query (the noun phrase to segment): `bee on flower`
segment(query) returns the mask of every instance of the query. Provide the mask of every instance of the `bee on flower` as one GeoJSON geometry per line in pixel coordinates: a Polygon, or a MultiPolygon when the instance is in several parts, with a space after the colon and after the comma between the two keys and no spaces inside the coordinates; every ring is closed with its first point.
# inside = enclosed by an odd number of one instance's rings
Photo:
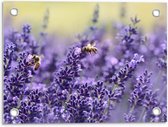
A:
{"type": "Polygon", "coordinates": [[[96,45],[94,41],[91,41],[91,42],[87,44],[87,45],[82,48],[83,51],[89,53],[97,53],[97,49],[98,50],[95,46],[96,45]]]}
{"type": "Polygon", "coordinates": [[[27,59],[28,65],[29,66],[33,66],[34,68],[34,70],[38,70],[41,64],[41,56],[35,55],[31,55],[29,54],[27,59]]]}

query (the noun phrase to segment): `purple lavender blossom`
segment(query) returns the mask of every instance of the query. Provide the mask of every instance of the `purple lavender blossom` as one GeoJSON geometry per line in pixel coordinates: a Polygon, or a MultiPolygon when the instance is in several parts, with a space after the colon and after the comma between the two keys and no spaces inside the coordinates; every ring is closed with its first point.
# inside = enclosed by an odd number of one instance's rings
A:
{"type": "MultiPolygon", "coordinates": [[[[32,34],[34,29],[28,24],[23,25],[21,32],[13,30],[5,33],[4,38],[4,51],[3,66],[4,70],[3,105],[3,122],[7,124],[34,123],[96,123],[119,122],[167,122],[166,92],[167,86],[166,76],[167,66],[166,58],[167,54],[165,33],[165,29],[161,27],[156,27],[156,32],[150,32],[148,37],[141,31],[141,27],[136,27],[140,21],[137,17],[131,18],[131,22],[129,25],[121,22],[112,29],[112,33],[108,33],[106,26],[99,21],[100,13],[101,9],[98,3],[95,7],[91,21],[91,24],[86,27],[81,34],[78,35],[77,40],[72,46],[62,45],[59,43],[65,43],[59,37],[46,32],[49,21],[49,8],[46,12],[38,40],[34,39],[37,38],[32,34]],[[83,48],[88,44],[94,42],[97,52],[92,54],[84,51],[83,48]],[[161,114],[156,116],[152,111],[156,106],[161,110],[161,114]],[[38,55],[41,61],[32,62],[30,56],[38,55]],[[12,116],[11,111],[13,108],[18,110],[18,116],[12,116]],[[158,89],[163,85],[165,90],[161,92],[162,89],[158,89]],[[34,70],[37,63],[39,65],[38,69],[34,70]],[[60,49],[65,54],[59,53],[60,49]],[[144,70],[145,67],[149,70],[144,70]],[[118,33],[116,37],[114,35],[118,33]]],[[[122,19],[127,18],[123,11],[122,19]]],[[[63,39],[71,42],[68,37],[63,39]]],[[[122,11],[127,8],[123,5],[122,11]]]]}
{"type": "Polygon", "coordinates": [[[125,67],[124,67],[110,79],[110,81],[113,85],[112,88],[112,92],[110,94],[110,100],[112,100],[114,102],[119,102],[122,97],[124,93],[125,87],[126,87],[124,83],[130,78],[131,78],[132,74],[135,70],[138,64],[142,62],[144,62],[144,60],[143,56],[139,56],[138,54],[134,54],[134,56],[132,60],[125,65],[125,67]]]}
{"type": "Polygon", "coordinates": [[[124,114],[124,118],[126,122],[134,122],[136,119],[135,115],[132,113],[128,113],[130,114],[124,114]]]}
{"type": "MultiPolygon", "coordinates": [[[[133,91],[131,93],[129,100],[130,104],[130,108],[129,113],[124,116],[124,117],[127,122],[131,122],[138,121],[138,120],[139,119],[134,119],[134,121],[129,121],[128,116],[132,117],[136,112],[136,109],[141,106],[145,108],[146,111],[147,109],[147,114],[145,115],[147,115],[145,119],[147,120],[145,121],[152,122],[156,120],[155,118],[156,118],[153,114],[152,112],[153,108],[158,107],[159,103],[158,98],[156,93],[151,90],[151,86],[150,82],[151,74],[153,73],[148,73],[147,69],[143,74],[143,75],[138,78],[137,77],[137,82],[135,86],[134,87],[133,91]],[[151,114],[151,116],[148,115],[151,114]]],[[[142,119],[140,118],[139,118],[140,121],[142,119]]],[[[139,117],[137,116],[136,116],[137,118],[139,117]]],[[[160,119],[162,119],[161,117],[160,119]]],[[[159,119],[158,120],[159,122],[159,119]]]]}
{"type": "Polygon", "coordinates": [[[95,8],[92,21],[93,23],[97,23],[98,22],[99,12],[99,5],[97,4],[95,8]]]}
{"type": "Polygon", "coordinates": [[[138,53],[142,54],[143,53],[141,48],[144,47],[146,47],[144,43],[145,40],[144,39],[143,35],[141,33],[140,29],[138,29],[137,24],[141,21],[136,17],[132,18],[131,19],[131,24],[129,25],[123,26],[119,29],[119,33],[117,35],[117,39],[119,42],[120,43],[117,47],[115,51],[116,53],[121,54],[127,59],[132,59],[130,58],[134,55],[132,54],[138,53]]]}

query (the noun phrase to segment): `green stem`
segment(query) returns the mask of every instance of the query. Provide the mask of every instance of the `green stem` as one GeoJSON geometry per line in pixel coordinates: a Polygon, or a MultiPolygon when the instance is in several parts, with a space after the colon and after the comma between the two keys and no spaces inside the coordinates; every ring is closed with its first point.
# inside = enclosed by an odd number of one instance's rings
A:
{"type": "Polygon", "coordinates": [[[144,107],[141,113],[138,121],[141,122],[143,119],[143,117],[145,113],[146,109],[144,107]]]}
{"type": "Polygon", "coordinates": [[[131,114],[134,110],[136,106],[137,102],[137,100],[133,105],[130,110],[130,112],[131,114]]]}
{"type": "Polygon", "coordinates": [[[118,86],[118,84],[114,84],[112,88],[112,94],[114,91],[118,86]]]}

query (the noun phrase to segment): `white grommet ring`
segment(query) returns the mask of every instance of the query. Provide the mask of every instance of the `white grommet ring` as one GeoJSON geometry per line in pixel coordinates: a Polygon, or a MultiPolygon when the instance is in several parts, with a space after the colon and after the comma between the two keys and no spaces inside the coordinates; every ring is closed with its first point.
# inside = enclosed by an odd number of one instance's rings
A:
{"type": "Polygon", "coordinates": [[[18,14],[18,9],[17,8],[13,8],[10,10],[10,14],[13,16],[17,16],[18,14]]]}
{"type": "Polygon", "coordinates": [[[152,12],[153,16],[155,17],[159,17],[160,15],[160,10],[156,9],[155,8],[152,12]]]}
{"type": "Polygon", "coordinates": [[[10,115],[14,117],[17,117],[19,114],[19,110],[16,108],[12,108],[10,111],[10,115]]]}
{"type": "Polygon", "coordinates": [[[152,111],[153,113],[153,115],[158,116],[161,114],[161,109],[158,107],[154,107],[152,111]]]}

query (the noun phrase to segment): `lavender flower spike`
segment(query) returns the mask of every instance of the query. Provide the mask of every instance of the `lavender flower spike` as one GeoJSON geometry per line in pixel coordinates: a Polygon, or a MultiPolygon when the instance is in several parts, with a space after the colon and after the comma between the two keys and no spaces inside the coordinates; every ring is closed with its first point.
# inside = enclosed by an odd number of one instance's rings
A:
{"type": "Polygon", "coordinates": [[[125,83],[128,79],[132,77],[132,75],[136,68],[139,63],[144,62],[144,60],[143,56],[139,56],[138,54],[134,54],[134,56],[132,60],[125,65],[125,67],[124,67],[117,73],[111,78],[111,81],[113,85],[113,87],[110,95],[110,99],[114,102],[119,102],[124,93],[125,87],[125,83]]]}

